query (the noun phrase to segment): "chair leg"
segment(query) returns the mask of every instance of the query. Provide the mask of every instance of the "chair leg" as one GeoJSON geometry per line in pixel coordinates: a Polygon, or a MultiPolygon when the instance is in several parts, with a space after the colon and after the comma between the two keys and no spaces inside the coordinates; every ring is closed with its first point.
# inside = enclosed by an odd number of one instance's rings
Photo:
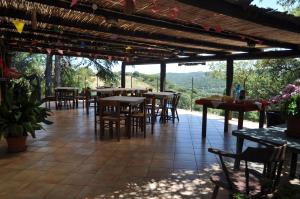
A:
{"type": "Polygon", "coordinates": [[[99,135],[100,133],[100,139],[103,139],[104,135],[104,128],[105,130],[104,125],[105,125],[103,120],[100,120],[100,129],[99,129],[100,131],[99,135]]]}
{"type": "Polygon", "coordinates": [[[219,188],[220,187],[216,185],[213,191],[212,196],[211,198],[214,199],[216,199],[218,194],[219,188]]]}
{"type": "Polygon", "coordinates": [[[177,109],[175,109],[176,117],[179,123],[179,118],[178,114],[177,109]]]}
{"type": "Polygon", "coordinates": [[[109,130],[110,138],[113,139],[113,122],[109,121],[109,130]]]}
{"type": "Polygon", "coordinates": [[[118,143],[120,140],[120,121],[117,121],[116,123],[116,127],[117,137],[118,143]]]}
{"type": "Polygon", "coordinates": [[[172,115],[172,122],[175,123],[175,110],[173,109],[171,109],[172,115]]]}

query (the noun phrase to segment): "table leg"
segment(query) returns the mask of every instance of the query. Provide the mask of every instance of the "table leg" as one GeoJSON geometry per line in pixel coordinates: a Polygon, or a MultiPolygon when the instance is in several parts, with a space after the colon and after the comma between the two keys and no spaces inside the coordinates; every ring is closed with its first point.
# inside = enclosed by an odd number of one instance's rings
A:
{"type": "Polygon", "coordinates": [[[225,110],[224,126],[224,132],[228,132],[229,117],[229,111],[227,110],[225,110]]]}
{"type": "Polygon", "coordinates": [[[128,128],[127,126],[128,129],[127,131],[128,135],[129,140],[131,137],[131,124],[132,120],[131,122],[132,116],[132,108],[130,104],[129,106],[129,110],[128,123],[128,128]]]}
{"type": "MultiPolygon", "coordinates": [[[[243,149],[243,145],[244,139],[238,136],[237,138],[236,149],[236,154],[241,154],[243,149]]],[[[239,169],[240,165],[240,160],[237,158],[236,158],[234,163],[234,167],[235,169],[239,169]]]]}
{"type": "Polygon", "coordinates": [[[147,123],[146,119],[146,116],[147,112],[146,114],[147,109],[146,111],[145,100],[142,104],[144,116],[143,119],[143,124],[144,138],[146,138],[146,121],[147,123]]]}
{"type": "Polygon", "coordinates": [[[243,111],[239,111],[238,122],[238,129],[242,129],[243,127],[244,113],[243,111]]]}
{"type": "Polygon", "coordinates": [[[265,120],[265,110],[262,110],[258,112],[260,113],[259,120],[259,128],[263,128],[265,120]]]}
{"type": "Polygon", "coordinates": [[[205,105],[203,105],[203,109],[202,122],[202,138],[205,138],[206,136],[207,121],[207,106],[205,105]]]}
{"type": "Polygon", "coordinates": [[[167,115],[166,109],[167,103],[167,98],[163,98],[163,104],[161,116],[162,120],[162,123],[166,123],[166,120],[167,118],[166,119],[167,115]]]}
{"type": "Polygon", "coordinates": [[[296,153],[292,153],[290,168],[290,175],[288,175],[292,178],[294,178],[296,176],[297,162],[297,158],[298,154],[296,153]]]}
{"type": "Polygon", "coordinates": [[[90,97],[86,96],[86,101],[85,99],[86,106],[85,104],[86,108],[87,116],[89,113],[89,98],[90,97]]]}

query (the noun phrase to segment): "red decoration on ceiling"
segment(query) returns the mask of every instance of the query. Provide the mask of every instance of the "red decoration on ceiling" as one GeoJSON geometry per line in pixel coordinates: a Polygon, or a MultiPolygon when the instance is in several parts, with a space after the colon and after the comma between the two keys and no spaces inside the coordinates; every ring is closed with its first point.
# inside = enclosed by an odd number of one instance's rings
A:
{"type": "Polygon", "coordinates": [[[215,31],[219,33],[222,32],[222,29],[220,25],[218,25],[215,27],[215,31]]]}
{"type": "Polygon", "coordinates": [[[169,14],[170,18],[175,19],[177,18],[179,10],[177,7],[173,7],[175,8],[170,9],[170,13],[169,14]]]}
{"type": "Polygon", "coordinates": [[[62,55],[64,54],[63,50],[59,49],[58,48],[57,52],[62,55]]]}
{"type": "Polygon", "coordinates": [[[22,75],[22,73],[18,72],[16,69],[12,68],[8,68],[4,62],[4,61],[1,57],[0,59],[0,69],[1,69],[3,73],[3,77],[8,78],[20,78],[22,75]]]}
{"type": "Polygon", "coordinates": [[[209,31],[210,30],[210,26],[206,24],[202,25],[200,26],[202,26],[204,30],[209,31]]]}
{"type": "Polygon", "coordinates": [[[78,0],[72,0],[70,6],[71,7],[72,7],[78,3],[78,0]]]}
{"type": "Polygon", "coordinates": [[[38,44],[38,42],[36,41],[32,41],[31,43],[33,46],[38,44]]]}
{"type": "Polygon", "coordinates": [[[157,2],[159,1],[157,0],[152,0],[152,5],[151,12],[155,14],[159,12],[159,7],[157,2]]]}
{"type": "Polygon", "coordinates": [[[47,53],[50,54],[51,54],[52,51],[51,48],[46,48],[47,53]]]}

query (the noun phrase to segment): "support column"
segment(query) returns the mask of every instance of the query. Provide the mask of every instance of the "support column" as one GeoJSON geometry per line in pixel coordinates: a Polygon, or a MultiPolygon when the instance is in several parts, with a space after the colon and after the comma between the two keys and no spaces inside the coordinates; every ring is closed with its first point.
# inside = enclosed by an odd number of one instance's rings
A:
{"type": "Polygon", "coordinates": [[[121,69],[121,87],[124,88],[125,88],[126,84],[125,86],[126,82],[125,74],[126,70],[126,66],[125,62],[122,62],[121,69]]]}
{"type": "Polygon", "coordinates": [[[161,93],[163,91],[165,91],[166,74],[166,63],[161,63],[160,78],[160,89],[161,93]]]}
{"type": "Polygon", "coordinates": [[[226,78],[226,95],[230,96],[231,94],[232,87],[233,81],[233,71],[234,73],[233,64],[233,59],[228,59],[227,62],[226,78]]]}
{"type": "MultiPolygon", "coordinates": [[[[226,76],[226,95],[228,96],[232,95],[231,94],[233,79],[233,73],[234,69],[233,64],[233,59],[227,59],[226,76]]],[[[226,109],[224,115],[225,113],[224,126],[224,132],[228,132],[228,125],[229,115],[229,111],[227,110],[226,109]]]]}

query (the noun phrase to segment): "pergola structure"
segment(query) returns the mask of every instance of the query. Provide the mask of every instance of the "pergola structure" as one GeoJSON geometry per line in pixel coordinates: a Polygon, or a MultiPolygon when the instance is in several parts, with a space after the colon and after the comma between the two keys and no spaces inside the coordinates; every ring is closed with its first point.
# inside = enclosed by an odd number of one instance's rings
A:
{"type": "Polygon", "coordinates": [[[68,56],[75,56],[122,61],[121,84],[125,88],[125,75],[126,65],[149,64],[161,64],[161,82],[160,91],[164,90],[167,63],[172,63],[227,60],[227,76],[226,93],[230,94],[233,76],[233,60],[239,60],[292,57],[300,57],[300,18],[268,9],[263,9],[248,4],[252,1],[240,0],[14,0],[0,0],[0,37],[5,47],[11,51],[21,51],[37,53],[60,54],[68,56]],[[12,21],[25,25],[23,30],[18,32],[12,21]]]}

